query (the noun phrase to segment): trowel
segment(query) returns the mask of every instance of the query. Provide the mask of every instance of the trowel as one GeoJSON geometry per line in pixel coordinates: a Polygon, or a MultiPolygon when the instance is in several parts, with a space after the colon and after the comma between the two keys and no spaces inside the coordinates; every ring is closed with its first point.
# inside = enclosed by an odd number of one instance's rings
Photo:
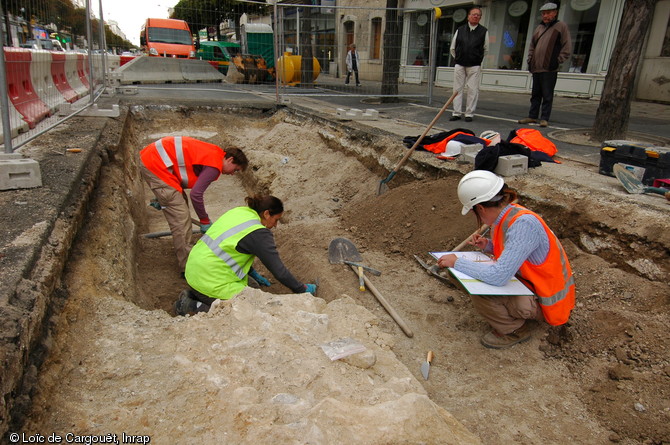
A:
{"type": "Polygon", "coordinates": [[[425,380],[427,380],[429,376],[429,374],[431,363],[434,357],[433,351],[431,350],[432,351],[428,351],[426,360],[421,366],[421,372],[425,380]]]}
{"type": "Polygon", "coordinates": [[[644,186],[640,180],[630,171],[620,164],[618,163],[613,166],[613,171],[616,177],[625,189],[632,194],[637,194],[650,193],[664,195],[670,201],[670,190],[663,188],[644,186]]]}

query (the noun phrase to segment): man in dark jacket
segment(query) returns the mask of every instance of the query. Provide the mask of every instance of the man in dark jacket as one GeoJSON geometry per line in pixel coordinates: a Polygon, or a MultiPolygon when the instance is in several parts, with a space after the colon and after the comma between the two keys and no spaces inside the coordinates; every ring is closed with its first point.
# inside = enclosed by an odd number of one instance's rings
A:
{"type": "Polygon", "coordinates": [[[453,101],[454,109],[450,121],[460,120],[462,113],[463,95],[467,86],[467,100],[465,114],[465,122],[472,121],[478,98],[479,86],[481,74],[481,64],[488,49],[489,40],[488,29],[478,24],[482,15],[480,7],[472,7],[468,14],[468,22],[457,29],[452,40],[450,52],[455,61],[454,76],[454,91],[459,93],[453,101]]]}
{"type": "Polygon", "coordinates": [[[572,51],[571,37],[567,25],[557,19],[558,7],[556,3],[546,3],[540,9],[542,17],[542,21],[535,30],[532,37],[528,53],[528,67],[533,76],[533,81],[528,118],[519,119],[518,123],[523,124],[536,123],[539,116],[541,127],[547,127],[552,108],[554,89],[556,84],[558,71],[561,64],[568,59],[572,51]]]}

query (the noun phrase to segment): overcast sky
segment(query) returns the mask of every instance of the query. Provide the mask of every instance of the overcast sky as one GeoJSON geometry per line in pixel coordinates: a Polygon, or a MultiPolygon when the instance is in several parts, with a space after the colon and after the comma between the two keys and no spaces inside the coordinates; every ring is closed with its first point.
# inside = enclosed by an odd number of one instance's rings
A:
{"type": "MultiPolygon", "coordinates": [[[[104,19],[106,22],[112,20],[116,21],[128,40],[139,47],[139,36],[141,26],[147,18],[168,18],[168,8],[173,7],[177,4],[179,0],[102,0],[102,4],[104,19]]],[[[96,16],[98,15],[98,2],[92,1],[91,6],[96,16]]]]}

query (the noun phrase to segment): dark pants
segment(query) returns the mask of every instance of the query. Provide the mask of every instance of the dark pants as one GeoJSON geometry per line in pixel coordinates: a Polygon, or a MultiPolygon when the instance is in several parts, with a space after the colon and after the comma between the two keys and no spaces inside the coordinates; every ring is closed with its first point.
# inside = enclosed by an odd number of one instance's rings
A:
{"type": "Polygon", "coordinates": [[[530,102],[531,104],[528,117],[535,119],[539,118],[542,120],[549,120],[551,114],[553,101],[554,91],[557,79],[557,72],[543,72],[541,73],[533,73],[532,77],[533,79],[532,90],[530,102]]]}
{"type": "MultiPolygon", "coordinates": [[[[189,286],[189,296],[193,299],[204,304],[199,308],[198,312],[208,311],[211,306],[217,299],[213,298],[201,293],[189,286]]],[[[253,288],[259,289],[260,285],[252,277],[248,277],[248,285],[253,288]]]]}
{"type": "MultiPolygon", "coordinates": [[[[357,86],[360,82],[359,81],[359,74],[357,69],[356,69],[352,71],[354,72],[355,74],[355,78],[357,86]]],[[[350,80],[351,72],[351,71],[348,71],[345,82],[345,84],[348,84],[350,80]]]]}

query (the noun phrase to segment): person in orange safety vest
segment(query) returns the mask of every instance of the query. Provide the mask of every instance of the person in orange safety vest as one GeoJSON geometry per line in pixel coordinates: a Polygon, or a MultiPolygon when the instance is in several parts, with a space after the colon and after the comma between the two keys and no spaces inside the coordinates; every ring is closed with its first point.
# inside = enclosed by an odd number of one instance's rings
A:
{"type": "Polygon", "coordinates": [[[219,178],[221,174],[231,175],[248,167],[248,160],[245,154],[237,147],[222,148],[214,144],[183,136],[170,136],[159,139],[140,150],[141,172],[144,179],[153,192],[164,214],[172,233],[174,248],[182,276],[184,272],[186,261],[191,248],[192,220],[185,189],[190,189],[190,198],[199,220],[201,233],[205,233],[211,224],[204,202],[204,193],[211,183],[219,178]]]}
{"type": "Polygon", "coordinates": [[[450,267],[488,284],[501,287],[516,275],[534,294],[525,296],[489,295],[471,295],[476,310],[486,319],[493,329],[481,338],[481,343],[488,348],[505,348],[530,339],[531,331],[528,320],[545,321],[551,325],[558,326],[566,323],[575,304],[575,290],[574,277],[566,254],[559,240],[539,215],[515,203],[517,196],[516,192],[506,186],[502,178],[487,170],[475,170],[465,175],[458,185],[458,195],[463,207],[463,216],[472,210],[480,226],[484,224],[491,227],[492,236],[491,240],[476,234],[469,242],[484,252],[492,255],[495,260],[494,265],[474,262],[449,253],[438,260],[439,267],[450,267]]]}

